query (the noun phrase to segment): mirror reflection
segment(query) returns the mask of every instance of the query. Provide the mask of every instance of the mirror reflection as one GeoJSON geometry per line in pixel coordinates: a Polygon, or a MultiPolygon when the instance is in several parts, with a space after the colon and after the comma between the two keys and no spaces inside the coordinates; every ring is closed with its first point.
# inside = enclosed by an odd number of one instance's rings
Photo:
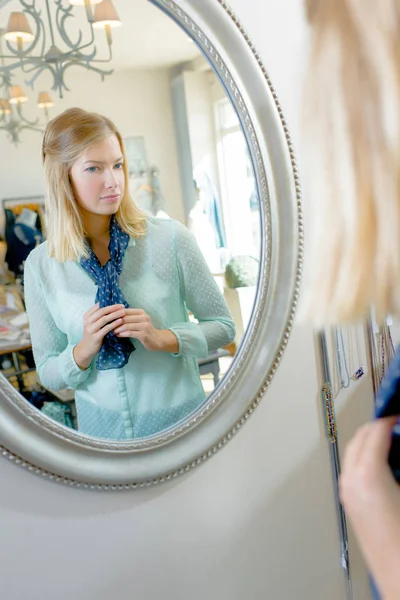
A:
{"type": "MultiPolygon", "coordinates": [[[[155,6],[134,1],[117,7],[122,26],[114,37],[112,66],[115,70],[102,81],[96,73],[71,70],[65,77],[68,90],[46,107],[49,123],[41,122],[45,134],[28,127],[14,135],[0,128],[0,151],[10,159],[1,167],[0,346],[1,371],[29,402],[52,419],[88,435],[106,439],[124,440],[149,436],[170,428],[199,408],[229,370],[248,325],[255,298],[260,257],[260,213],[255,181],[248,148],[237,116],[215,73],[186,34],[155,6]]],[[[33,123],[36,108],[18,101],[12,115],[2,114],[5,121],[22,116],[33,123]]],[[[51,73],[41,75],[41,86],[51,88],[51,73]]],[[[24,75],[12,72],[16,83],[23,87],[24,75]]],[[[16,9],[11,2],[2,19],[16,9]]],[[[6,85],[0,95],[7,95],[6,85]]]]}

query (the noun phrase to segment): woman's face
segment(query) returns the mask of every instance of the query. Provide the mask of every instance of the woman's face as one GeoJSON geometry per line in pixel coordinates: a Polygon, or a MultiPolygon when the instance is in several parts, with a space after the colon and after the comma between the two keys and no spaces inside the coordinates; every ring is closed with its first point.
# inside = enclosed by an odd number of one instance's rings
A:
{"type": "Polygon", "coordinates": [[[122,152],[118,139],[115,135],[111,136],[91,146],[71,167],[70,176],[75,199],[81,208],[91,213],[99,215],[111,215],[116,213],[119,207],[124,193],[125,183],[122,152]]]}

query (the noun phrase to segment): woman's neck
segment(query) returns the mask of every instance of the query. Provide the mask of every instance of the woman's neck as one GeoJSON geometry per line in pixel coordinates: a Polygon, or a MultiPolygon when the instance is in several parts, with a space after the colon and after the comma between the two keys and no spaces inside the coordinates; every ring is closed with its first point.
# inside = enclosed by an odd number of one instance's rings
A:
{"type": "Polygon", "coordinates": [[[108,243],[110,236],[110,223],[111,219],[110,215],[97,215],[84,210],[82,210],[81,213],[83,225],[90,245],[97,244],[108,243]]]}

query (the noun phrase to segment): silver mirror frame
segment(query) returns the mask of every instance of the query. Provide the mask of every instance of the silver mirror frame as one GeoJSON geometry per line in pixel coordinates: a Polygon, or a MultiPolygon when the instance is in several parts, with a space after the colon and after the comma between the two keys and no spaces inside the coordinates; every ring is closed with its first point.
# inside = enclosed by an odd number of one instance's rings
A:
{"type": "Polygon", "coordinates": [[[256,178],[261,207],[262,247],[259,285],[250,324],[231,368],[216,390],[198,410],[173,428],[151,437],[127,442],[112,442],[88,437],[55,423],[31,406],[1,374],[0,381],[0,451],[3,457],[44,478],[70,486],[103,490],[123,490],[145,487],[168,481],[191,470],[211,457],[236,435],[262,399],[280,362],[290,334],[299,292],[303,251],[303,231],[299,177],[289,132],[275,92],[260,58],[238,19],[223,0],[149,0],[179,24],[194,40],[212,65],[237,111],[248,144],[256,178]]]}

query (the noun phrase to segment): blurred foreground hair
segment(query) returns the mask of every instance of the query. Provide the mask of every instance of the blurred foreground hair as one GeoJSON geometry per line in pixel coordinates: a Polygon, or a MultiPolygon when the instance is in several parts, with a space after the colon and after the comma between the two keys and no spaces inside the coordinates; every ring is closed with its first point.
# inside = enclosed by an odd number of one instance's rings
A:
{"type": "Polygon", "coordinates": [[[310,240],[306,242],[305,274],[300,318],[310,320],[317,326],[349,322],[365,317],[372,303],[380,320],[389,313],[400,313],[400,199],[399,186],[400,166],[399,159],[400,131],[400,0],[306,0],[307,15],[311,28],[311,47],[303,101],[303,141],[306,177],[305,196],[310,225],[310,240]]]}

